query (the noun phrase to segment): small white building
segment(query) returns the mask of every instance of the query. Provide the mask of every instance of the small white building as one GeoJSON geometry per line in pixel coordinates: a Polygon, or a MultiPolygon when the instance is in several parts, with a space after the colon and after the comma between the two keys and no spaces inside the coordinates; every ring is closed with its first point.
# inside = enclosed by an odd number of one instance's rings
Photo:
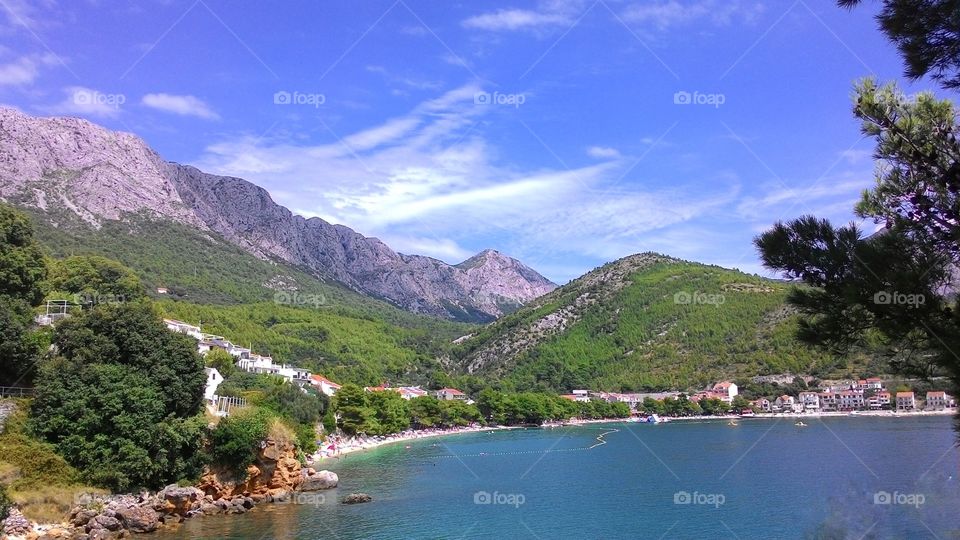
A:
{"type": "Polygon", "coordinates": [[[224,379],[218,370],[214,368],[206,367],[205,371],[207,378],[205,386],[204,395],[206,402],[212,402],[215,398],[217,389],[224,379]]]}
{"type": "Polygon", "coordinates": [[[334,396],[337,391],[341,388],[341,385],[334,382],[320,375],[314,374],[310,376],[310,383],[322,393],[328,396],[334,396]]]}
{"type": "Polygon", "coordinates": [[[463,401],[467,400],[467,396],[461,391],[457,389],[451,388],[444,388],[436,392],[436,397],[441,400],[459,400],[463,401]]]}
{"type": "Polygon", "coordinates": [[[199,326],[194,326],[182,321],[171,319],[164,319],[164,322],[169,330],[191,336],[198,340],[203,340],[203,334],[199,326]]]}

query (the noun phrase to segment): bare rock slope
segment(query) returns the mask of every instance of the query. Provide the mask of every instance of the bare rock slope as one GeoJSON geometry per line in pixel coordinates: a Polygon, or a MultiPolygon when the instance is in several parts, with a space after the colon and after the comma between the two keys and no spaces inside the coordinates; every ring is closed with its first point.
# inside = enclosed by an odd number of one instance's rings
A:
{"type": "Polygon", "coordinates": [[[322,278],[334,280],[356,291],[386,300],[409,311],[463,320],[487,321],[512,311],[531,300],[553,290],[557,286],[521,262],[488,249],[456,266],[432,258],[398,253],[376,238],[366,237],[343,225],[334,225],[318,218],[304,218],[275,203],[265,189],[239,178],[207,174],[195,168],[165,161],[136,135],[111,131],[79,118],[36,118],[9,108],[0,108],[0,198],[11,203],[45,210],[67,211],[80,217],[89,227],[98,228],[106,220],[123,220],[133,214],[177,222],[220,237],[261,258],[275,260],[306,269],[322,278]]]}

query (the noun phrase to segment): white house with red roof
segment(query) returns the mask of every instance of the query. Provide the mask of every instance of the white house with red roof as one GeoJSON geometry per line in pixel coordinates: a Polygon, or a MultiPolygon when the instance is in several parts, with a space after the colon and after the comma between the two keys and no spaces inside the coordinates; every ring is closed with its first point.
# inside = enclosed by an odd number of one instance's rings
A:
{"type": "Polygon", "coordinates": [[[952,398],[943,391],[930,391],[926,393],[925,408],[927,410],[943,410],[952,406],[952,398]]]}
{"type": "Polygon", "coordinates": [[[467,395],[461,391],[457,389],[453,388],[444,388],[436,392],[436,397],[441,400],[467,400],[467,395]]]}
{"type": "Polygon", "coordinates": [[[891,394],[887,391],[880,391],[868,398],[867,402],[868,406],[871,410],[878,410],[888,408],[891,404],[891,394]]]}
{"type": "Polygon", "coordinates": [[[722,381],[715,384],[709,394],[713,394],[708,397],[715,397],[729,403],[739,394],[737,385],[731,381],[722,381]]]}
{"type": "Polygon", "coordinates": [[[334,382],[322,376],[323,375],[312,374],[310,377],[310,383],[322,393],[328,396],[333,396],[341,387],[341,385],[334,382]]]}
{"type": "Polygon", "coordinates": [[[910,411],[915,410],[916,406],[915,397],[914,392],[897,392],[895,397],[896,403],[896,409],[899,411],[910,411]]]}
{"type": "Polygon", "coordinates": [[[784,412],[792,412],[796,402],[793,396],[786,395],[782,395],[777,397],[774,403],[774,409],[784,412]]]}
{"type": "Polygon", "coordinates": [[[403,399],[408,400],[418,397],[422,397],[430,394],[426,391],[419,387],[399,387],[395,389],[400,394],[403,399]]]}

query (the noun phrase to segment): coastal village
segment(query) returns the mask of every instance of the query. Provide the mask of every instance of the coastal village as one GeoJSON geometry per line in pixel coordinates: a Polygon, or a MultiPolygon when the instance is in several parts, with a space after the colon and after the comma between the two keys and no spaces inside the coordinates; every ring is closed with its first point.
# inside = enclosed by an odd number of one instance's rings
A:
{"type": "MultiPolygon", "coordinates": [[[[164,319],[167,328],[175,332],[182,333],[197,339],[197,351],[204,356],[216,347],[234,356],[237,368],[250,373],[279,376],[289,383],[298,385],[303,388],[309,385],[328,397],[334,396],[341,385],[328,379],[322,375],[312,373],[308,370],[283,364],[276,364],[272,357],[257,354],[249,348],[236,345],[222,336],[202,332],[201,327],[173,319],[164,319]]],[[[232,398],[218,395],[216,391],[225,378],[216,368],[206,367],[207,378],[204,395],[208,406],[213,414],[220,416],[228,415],[231,409],[246,406],[245,401],[240,398],[232,398]]],[[[464,392],[454,388],[445,388],[430,392],[418,386],[403,386],[393,387],[382,384],[375,387],[364,387],[366,392],[396,391],[405,400],[431,395],[441,400],[459,400],[473,403],[464,392]]]]}
{"type": "MultiPolygon", "coordinates": [[[[728,380],[717,382],[707,389],[689,394],[677,391],[642,393],[618,393],[578,389],[560,397],[577,402],[596,400],[627,404],[634,415],[643,414],[645,400],[686,399],[694,404],[711,400],[725,404],[724,411],[735,415],[783,414],[856,413],[862,411],[890,411],[895,413],[956,411],[956,399],[942,390],[931,390],[922,395],[910,390],[893,391],[887,388],[881,378],[871,377],[863,379],[837,382],[815,390],[801,391],[793,395],[768,396],[746,401],[740,394],[737,384],[728,380]]],[[[326,396],[334,396],[341,385],[319,374],[312,373],[308,370],[274,362],[273,358],[254,353],[250,348],[235,345],[224,337],[203,332],[200,326],[173,319],[164,319],[167,329],[197,338],[198,351],[202,356],[217,347],[234,356],[238,368],[251,373],[275,375],[302,387],[309,385],[326,396]]],[[[392,386],[382,384],[377,386],[363,388],[368,392],[395,391],[405,400],[430,395],[442,400],[458,400],[473,403],[469,396],[455,388],[443,388],[432,392],[417,386],[392,386]]],[[[220,416],[228,415],[231,408],[245,406],[243,399],[217,396],[217,388],[224,378],[215,368],[208,367],[205,397],[211,412],[220,416]]]]}

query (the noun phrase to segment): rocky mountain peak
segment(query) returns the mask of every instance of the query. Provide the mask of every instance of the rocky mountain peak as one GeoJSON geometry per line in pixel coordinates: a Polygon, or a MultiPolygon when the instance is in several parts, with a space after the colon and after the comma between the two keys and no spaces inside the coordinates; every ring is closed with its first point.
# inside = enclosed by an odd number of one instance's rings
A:
{"type": "Polygon", "coordinates": [[[464,320],[486,321],[509,312],[556,287],[533,269],[490,248],[455,266],[428,257],[399,254],[380,241],[362,235],[345,226],[331,224],[319,218],[306,219],[275,203],[266,190],[240,178],[209,174],[189,166],[165,161],[136,135],[112,131],[87,121],[74,118],[37,118],[9,108],[0,108],[0,200],[38,209],[53,217],[64,211],[78,215],[88,226],[97,228],[106,220],[126,221],[134,214],[183,224],[218,236],[261,258],[283,262],[336,281],[351,289],[385,300],[410,311],[464,320]]]}

